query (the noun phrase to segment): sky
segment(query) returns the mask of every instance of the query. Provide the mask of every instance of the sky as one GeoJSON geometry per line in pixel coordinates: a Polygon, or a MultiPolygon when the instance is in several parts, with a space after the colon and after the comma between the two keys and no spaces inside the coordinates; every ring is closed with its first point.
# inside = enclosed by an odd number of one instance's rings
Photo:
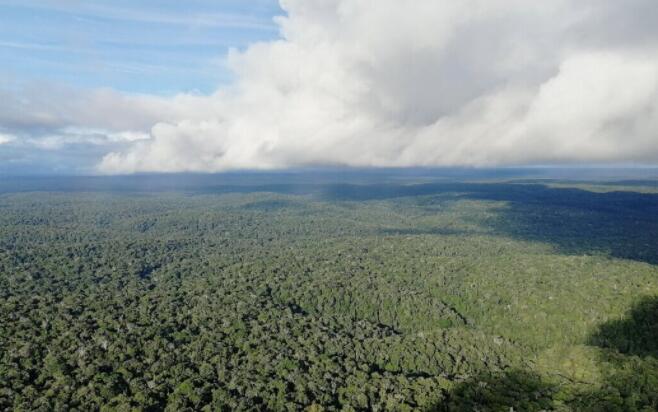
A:
{"type": "Polygon", "coordinates": [[[160,1],[0,0],[0,174],[125,174],[145,172],[211,172],[329,166],[346,167],[488,167],[553,165],[584,166],[593,165],[658,166],[658,14],[655,0],[554,0],[546,3],[521,0],[445,0],[406,2],[391,0],[173,0],[160,1]]]}
{"type": "Polygon", "coordinates": [[[87,88],[106,87],[128,92],[168,95],[184,92],[209,93],[232,80],[232,73],[225,67],[224,60],[230,48],[243,49],[257,41],[270,40],[278,36],[278,30],[271,17],[282,12],[276,1],[240,0],[140,1],[0,0],[0,57],[3,61],[2,74],[6,81],[49,81],[87,88]]]}

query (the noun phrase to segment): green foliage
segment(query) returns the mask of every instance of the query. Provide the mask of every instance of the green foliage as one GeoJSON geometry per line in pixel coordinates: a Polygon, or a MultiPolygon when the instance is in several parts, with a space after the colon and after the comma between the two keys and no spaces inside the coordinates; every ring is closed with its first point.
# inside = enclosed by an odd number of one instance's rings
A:
{"type": "Polygon", "coordinates": [[[655,203],[652,193],[623,195],[556,189],[539,191],[531,185],[465,185],[359,188],[339,187],[307,195],[262,193],[184,194],[13,193],[0,195],[0,410],[401,410],[655,410],[658,404],[656,309],[658,290],[655,203]],[[574,353],[585,344],[599,355],[579,365],[561,353],[574,353]],[[615,202],[603,209],[597,196],[614,196],[615,202]]]}
{"type": "Polygon", "coordinates": [[[627,314],[622,318],[609,321],[600,326],[598,331],[590,339],[590,343],[598,346],[615,349],[622,353],[643,356],[652,356],[658,359],[658,300],[646,297],[639,300],[627,314]]]}
{"type": "Polygon", "coordinates": [[[459,384],[452,392],[447,400],[440,406],[440,410],[452,411],[456,410],[463,411],[495,411],[506,412],[510,410],[529,411],[539,411],[554,410],[560,407],[554,398],[559,391],[557,385],[545,382],[541,376],[525,371],[513,370],[508,372],[495,374],[488,374],[477,376],[459,384]]]}

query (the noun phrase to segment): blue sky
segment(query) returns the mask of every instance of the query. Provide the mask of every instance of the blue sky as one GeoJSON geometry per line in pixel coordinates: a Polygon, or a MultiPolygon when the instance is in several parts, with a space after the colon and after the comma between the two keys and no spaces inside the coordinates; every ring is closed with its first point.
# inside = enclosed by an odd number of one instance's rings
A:
{"type": "Polygon", "coordinates": [[[208,93],[230,82],[232,74],[223,66],[223,59],[230,48],[243,49],[251,43],[277,38],[278,32],[272,18],[283,13],[274,0],[149,0],[145,1],[107,0],[0,0],[0,74],[6,87],[14,83],[42,81],[62,83],[76,87],[91,88],[106,87],[128,92],[168,95],[180,92],[208,93]]]}

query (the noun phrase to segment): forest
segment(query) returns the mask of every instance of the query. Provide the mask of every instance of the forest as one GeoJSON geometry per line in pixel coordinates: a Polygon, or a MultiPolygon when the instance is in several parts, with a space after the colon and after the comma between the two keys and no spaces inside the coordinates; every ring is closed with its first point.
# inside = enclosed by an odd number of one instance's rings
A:
{"type": "Polygon", "coordinates": [[[658,410],[658,180],[614,181],[535,179],[507,176],[491,178],[348,178],[338,181],[231,176],[198,178],[195,185],[172,179],[134,181],[54,178],[50,181],[0,182],[0,410],[21,411],[649,411],[658,410]]]}

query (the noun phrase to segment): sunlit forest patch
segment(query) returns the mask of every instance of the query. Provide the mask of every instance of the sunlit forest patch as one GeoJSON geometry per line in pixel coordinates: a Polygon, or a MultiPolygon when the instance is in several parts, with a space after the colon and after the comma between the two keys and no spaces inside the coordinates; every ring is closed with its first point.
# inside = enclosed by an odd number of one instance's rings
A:
{"type": "Polygon", "coordinates": [[[493,410],[655,410],[658,406],[658,304],[658,195],[630,184],[622,190],[592,190],[563,183],[548,186],[537,182],[427,182],[379,184],[325,184],[216,187],[194,193],[171,191],[44,190],[0,194],[0,410],[493,410]]]}

